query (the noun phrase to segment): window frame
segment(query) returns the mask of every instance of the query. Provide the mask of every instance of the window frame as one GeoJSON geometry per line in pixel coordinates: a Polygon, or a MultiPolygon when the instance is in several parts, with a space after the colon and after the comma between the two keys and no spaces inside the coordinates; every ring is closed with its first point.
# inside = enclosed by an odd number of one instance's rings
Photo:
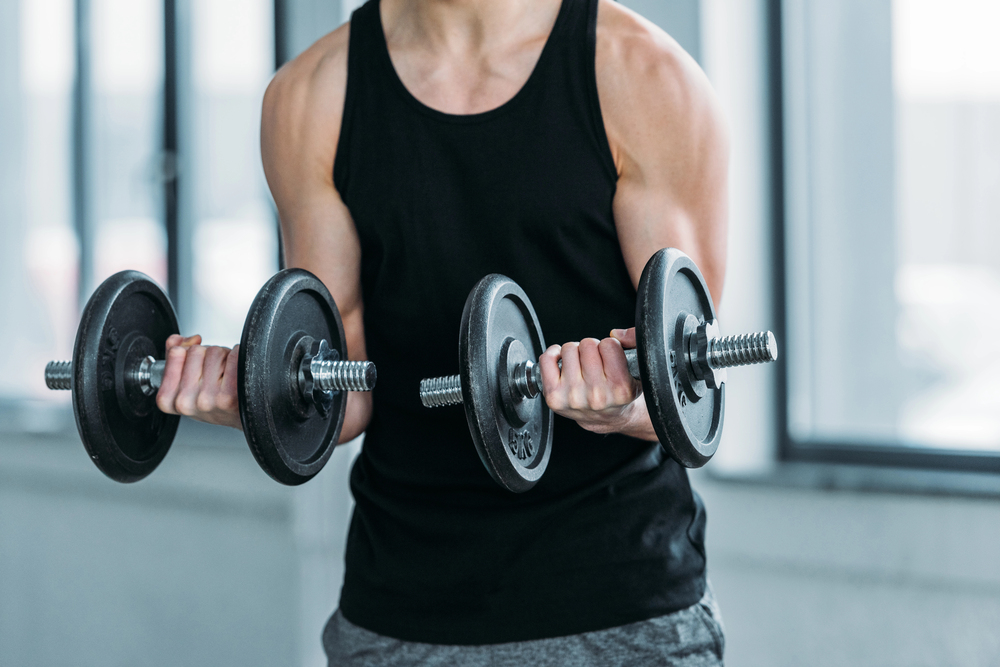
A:
{"type": "MultiPolygon", "coordinates": [[[[801,440],[794,437],[790,429],[788,405],[789,388],[787,355],[780,355],[777,361],[775,388],[775,415],[778,461],[784,463],[821,464],[971,473],[1000,474],[1000,451],[984,451],[915,447],[877,441],[858,442],[801,440]]],[[[773,298],[775,334],[779,341],[786,341],[788,336],[787,254],[786,231],[787,223],[786,134],[785,63],[784,0],[767,0],[766,25],[769,134],[771,138],[769,156],[771,171],[772,232],[773,272],[773,298]]]]}

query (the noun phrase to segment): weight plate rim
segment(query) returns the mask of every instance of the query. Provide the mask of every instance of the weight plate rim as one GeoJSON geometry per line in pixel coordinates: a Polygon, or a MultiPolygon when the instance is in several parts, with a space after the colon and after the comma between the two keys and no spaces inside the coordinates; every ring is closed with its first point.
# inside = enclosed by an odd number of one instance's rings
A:
{"type": "Polygon", "coordinates": [[[104,440],[103,434],[109,430],[109,423],[101,402],[100,372],[87,372],[86,359],[100,360],[100,345],[106,334],[107,321],[116,304],[133,293],[142,292],[150,296],[164,308],[171,333],[180,334],[175,310],[162,288],[146,274],[133,270],[125,270],[116,273],[104,280],[92,294],[83,311],[74,344],[72,364],[71,392],[75,419],[79,435],[92,462],[109,478],[122,483],[134,483],[151,474],[165,458],[175,438],[180,419],[178,415],[164,414],[164,425],[159,434],[166,441],[154,456],[144,461],[131,460],[118,446],[101,451],[94,445],[104,440]]]}
{"type": "Polygon", "coordinates": [[[340,410],[330,415],[334,428],[328,430],[322,453],[310,463],[302,463],[284,455],[284,451],[271,441],[269,435],[274,426],[272,407],[268,402],[262,415],[250,410],[249,395],[267,395],[268,365],[270,339],[256,334],[279,318],[284,305],[296,294],[309,290],[316,292],[330,309],[339,339],[339,350],[346,350],[346,336],[340,314],[333,297],[320,279],[309,271],[299,268],[289,268],[278,272],[268,280],[254,298],[246,318],[241,336],[238,364],[238,400],[241,423],[249,449],[261,468],[274,480],[289,486],[300,485],[310,480],[323,469],[337,445],[344,420],[347,400],[340,401],[340,410]],[[252,344],[250,340],[263,340],[263,345],[252,344]]]}
{"type": "Polygon", "coordinates": [[[488,368],[490,360],[486,358],[487,349],[472,346],[480,323],[488,322],[491,309],[496,301],[509,295],[518,297],[525,306],[531,318],[531,324],[537,332],[541,349],[545,349],[544,335],[532,304],[526,293],[515,281],[501,274],[489,274],[481,279],[469,294],[463,312],[460,334],[460,376],[466,417],[477,452],[485,468],[496,482],[511,492],[522,493],[534,487],[545,473],[551,456],[554,421],[554,415],[541,397],[547,437],[538,445],[544,448],[539,464],[532,468],[517,466],[527,474],[519,474],[507,453],[505,445],[495,429],[482,427],[474,415],[487,413],[493,421],[495,402],[501,399],[494,388],[473,382],[472,368],[488,368]],[[493,454],[497,451],[503,453],[498,465],[494,465],[493,454]]]}
{"type": "Polygon", "coordinates": [[[716,318],[714,304],[703,276],[691,257],[676,248],[663,248],[653,255],[644,268],[639,285],[636,312],[636,329],[640,370],[648,412],[661,445],[674,460],[688,468],[701,468],[714,456],[721,440],[725,410],[725,384],[719,389],[717,402],[718,420],[713,438],[701,447],[685,448],[677,446],[678,441],[701,442],[700,438],[691,432],[677,405],[675,393],[670,386],[670,396],[660,396],[660,385],[654,380],[662,374],[669,374],[669,354],[662,344],[662,338],[654,335],[656,321],[662,322],[666,287],[677,273],[684,271],[696,279],[707,296],[708,313],[712,320],[716,318]],[[667,418],[663,420],[655,419],[659,404],[666,406],[667,418]],[[663,275],[663,280],[653,280],[656,275],[663,275]]]}

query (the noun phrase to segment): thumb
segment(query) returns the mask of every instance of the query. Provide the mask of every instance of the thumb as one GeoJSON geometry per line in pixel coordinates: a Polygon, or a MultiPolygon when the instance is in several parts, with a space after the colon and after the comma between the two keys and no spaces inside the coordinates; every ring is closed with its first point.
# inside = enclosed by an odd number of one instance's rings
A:
{"type": "Polygon", "coordinates": [[[636,348],[636,339],[635,328],[633,327],[628,329],[613,329],[610,334],[611,337],[616,339],[621,343],[623,348],[627,349],[636,348]]]}

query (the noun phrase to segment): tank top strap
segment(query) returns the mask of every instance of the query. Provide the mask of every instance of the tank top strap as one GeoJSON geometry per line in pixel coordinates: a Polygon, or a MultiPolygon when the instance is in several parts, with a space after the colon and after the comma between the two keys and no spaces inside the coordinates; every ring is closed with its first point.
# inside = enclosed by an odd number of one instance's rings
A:
{"type": "Polygon", "coordinates": [[[541,79],[565,82],[573,102],[581,104],[588,115],[592,142],[608,177],[617,182],[617,172],[609,146],[599,100],[596,75],[596,32],[599,0],[563,0],[560,19],[555,27],[549,41],[554,41],[551,57],[548,62],[539,64],[551,70],[541,79]],[[565,73],[571,73],[568,78],[565,73]]]}
{"type": "Polygon", "coordinates": [[[362,89],[370,85],[372,68],[365,65],[376,59],[379,40],[383,40],[378,13],[378,0],[369,0],[352,12],[350,20],[350,28],[348,48],[348,70],[338,143],[333,170],[334,181],[341,193],[349,172],[348,165],[350,161],[349,153],[358,107],[362,105],[361,98],[365,97],[362,89]]]}

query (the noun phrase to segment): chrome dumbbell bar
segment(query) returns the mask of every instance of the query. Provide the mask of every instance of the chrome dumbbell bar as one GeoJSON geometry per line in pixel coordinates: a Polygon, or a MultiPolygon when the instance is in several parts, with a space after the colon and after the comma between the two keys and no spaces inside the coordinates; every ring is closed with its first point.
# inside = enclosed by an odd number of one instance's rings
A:
{"type": "MultiPolygon", "coordinates": [[[[770,362],[777,359],[777,345],[773,333],[769,331],[723,337],[718,335],[718,325],[714,321],[701,325],[689,339],[687,347],[690,372],[695,379],[704,381],[714,388],[726,381],[725,372],[727,368],[770,362]]],[[[438,407],[463,403],[460,375],[452,375],[425,379],[420,382],[420,399],[425,407],[438,407]]],[[[543,389],[540,365],[536,362],[528,360],[516,366],[512,374],[512,388],[520,398],[535,398],[543,389]]],[[[633,349],[624,350],[630,374],[634,379],[640,379],[637,351],[633,349]]]]}
{"type": "MultiPolygon", "coordinates": [[[[369,391],[374,387],[376,379],[375,365],[369,361],[347,361],[323,359],[320,355],[303,358],[303,366],[308,365],[308,375],[316,388],[320,391],[369,391]]],[[[166,364],[166,360],[156,360],[151,355],[142,360],[129,376],[129,380],[137,384],[145,395],[151,395],[157,392],[162,384],[166,364]]],[[[70,390],[72,381],[72,363],[68,361],[50,361],[45,367],[45,381],[48,388],[54,390],[70,390]]],[[[306,372],[300,372],[300,377],[304,376],[306,372]]]]}

